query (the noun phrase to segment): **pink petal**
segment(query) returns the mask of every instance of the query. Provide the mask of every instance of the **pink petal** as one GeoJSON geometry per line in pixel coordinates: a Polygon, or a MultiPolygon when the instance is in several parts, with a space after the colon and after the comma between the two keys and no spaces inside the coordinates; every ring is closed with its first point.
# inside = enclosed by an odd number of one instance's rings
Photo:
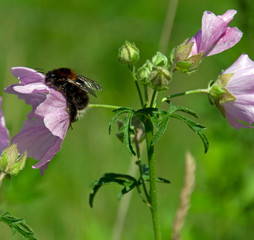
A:
{"type": "Polygon", "coordinates": [[[61,138],[63,140],[65,136],[70,124],[70,119],[69,115],[67,111],[67,103],[65,98],[61,93],[56,91],[52,89],[45,100],[38,106],[35,112],[35,114],[44,118],[44,122],[45,126],[49,129],[52,134],[61,138]]]}
{"type": "Polygon", "coordinates": [[[229,10],[222,15],[215,16],[215,14],[209,11],[204,11],[202,19],[202,29],[188,42],[194,42],[192,50],[189,57],[197,54],[203,52],[203,56],[210,56],[219,53],[232,47],[239,42],[242,36],[242,32],[238,29],[236,27],[232,28],[228,27],[229,22],[231,21],[236,13],[236,10],[229,10]]]}
{"type": "Polygon", "coordinates": [[[249,58],[247,54],[242,54],[232,65],[223,72],[223,74],[232,73],[236,73],[242,70],[249,69],[252,71],[252,70],[254,67],[254,62],[249,58]]]}
{"type": "Polygon", "coordinates": [[[200,51],[199,47],[200,49],[201,39],[201,31],[202,30],[198,31],[196,35],[193,37],[192,38],[189,42],[190,44],[190,42],[194,42],[191,52],[189,56],[197,55],[200,51]]]}
{"type": "Polygon", "coordinates": [[[228,25],[221,17],[217,16],[213,13],[208,11],[205,11],[203,15],[202,22],[202,41],[200,47],[200,51],[203,50],[205,54],[214,44],[215,44],[226,30],[228,25]]]}
{"type": "Polygon", "coordinates": [[[232,21],[234,16],[237,12],[236,10],[228,10],[228,11],[223,14],[224,15],[218,16],[220,17],[227,23],[228,23],[232,21]]]}
{"type": "Polygon", "coordinates": [[[42,74],[38,72],[33,69],[24,67],[12,67],[11,70],[12,74],[19,79],[20,83],[25,84],[31,83],[34,82],[44,82],[45,78],[46,77],[42,74]]]}
{"type": "Polygon", "coordinates": [[[23,99],[25,102],[33,107],[33,110],[42,102],[45,100],[46,96],[49,91],[47,86],[41,83],[32,83],[30,84],[25,85],[17,84],[11,85],[5,88],[5,92],[18,95],[19,100],[20,99],[23,99]],[[28,85],[28,90],[26,90],[26,86],[28,85]],[[37,90],[36,88],[37,87],[41,90],[37,90]],[[42,85],[44,85],[44,89],[43,87],[42,85]]]}
{"type": "Polygon", "coordinates": [[[240,95],[254,95],[254,68],[253,70],[253,74],[249,75],[242,75],[246,72],[243,72],[241,76],[233,75],[229,81],[226,86],[226,89],[230,92],[236,97],[237,97],[240,95]]]}
{"type": "Polygon", "coordinates": [[[236,129],[245,128],[253,128],[253,126],[247,125],[240,122],[232,115],[231,116],[230,112],[226,112],[226,117],[229,123],[232,127],[236,129]]]}
{"type": "Polygon", "coordinates": [[[243,34],[237,27],[229,28],[229,26],[224,34],[215,45],[212,49],[207,55],[208,56],[214,55],[224,51],[232,47],[238,43],[242,37],[243,34]]]}
{"type": "Polygon", "coordinates": [[[223,104],[223,106],[225,110],[226,116],[230,117],[231,121],[234,119],[243,121],[249,124],[252,124],[254,121],[254,96],[248,95],[244,96],[239,96],[238,95],[237,100],[223,104]]]}
{"type": "Polygon", "coordinates": [[[27,151],[28,157],[32,157],[36,160],[41,160],[37,164],[32,167],[39,168],[47,165],[50,161],[60,149],[63,140],[58,137],[53,135],[45,126],[42,117],[41,119],[34,116],[34,118],[30,119],[24,121],[21,131],[13,137],[12,142],[17,144],[18,149],[21,154],[27,151]]]}
{"type": "Polygon", "coordinates": [[[0,154],[1,154],[3,150],[9,146],[9,132],[5,125],[5,120],[3,114],[2,108],[1,107],[2,103],[2,99],[0,96],[0,154]]]}

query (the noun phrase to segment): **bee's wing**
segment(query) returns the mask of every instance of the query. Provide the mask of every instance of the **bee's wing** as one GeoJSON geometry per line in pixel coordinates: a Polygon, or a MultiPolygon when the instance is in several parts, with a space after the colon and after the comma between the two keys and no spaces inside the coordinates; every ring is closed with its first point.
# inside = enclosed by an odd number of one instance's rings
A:
{"type": "Polygon", "coordinates": [[[88,88],[95,90],[101,90],[102,88],[100,84],[95,81],[85,77],[81,75],[78,75],[78,79],[88,88]]]}
{"type": "Polygon", "coordinates": [[[67,79],[68,82],[80,87],[83,90],[91,94],[96,97],[95,91],[93,90],[100,90],[103,88],[98,83],[92,80],[80,75],[78,75],[78,80],[74,80],[76,81],[69,79],[67,79]]]}

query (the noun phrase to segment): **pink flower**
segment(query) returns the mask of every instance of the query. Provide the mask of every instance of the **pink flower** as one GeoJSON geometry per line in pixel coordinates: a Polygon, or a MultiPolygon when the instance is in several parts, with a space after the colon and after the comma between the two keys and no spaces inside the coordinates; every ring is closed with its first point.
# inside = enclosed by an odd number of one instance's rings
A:
{"type": "Polygon", "coordinates": [[[189,56],[190,57],[194,55],[198,54],[203,51],[203,56],[210,56],[219,53],[228,49],[232,47],[239,42],[242,36],[242,32],[236,27],[231,28],[227,25],[231,22],[234,16],[238,12],[235,10],[229,10],[222,15],[215,16],[215,14],[209,11],[205,11],[202,18],[202,26],[201,30],[197,32],[197,34],[189,41],[194,43],[192,50],[189,56]]]}
{"type": "Polygon", "coordinates": [[[248,128],[254,126],[250,126],[254,121],[254,62],[246,54],[242,54],[233,64],[233,65],[226,70],[221,74],[219,79],[221,79],[225,76],[229,76],[228,80],[225,83],[224,89],[231,94],[226,93],[223,97],[224,101],[220,104],[223,108],[226,117],[232,127],[238,129],[243,127],[248,128]],[[227,101],[227,99],[230,94],[235,98],[231,101],[227,101]]]}
{"type": "Polygon", "coordinates": [[[42,74],[32,69],[23,67],[15,67],[11,69],[12,74],[19,79],[19,83],[8,86],[5,90],[7,93],[16,94],[28,104],[32,106],[32,111],[27,116],[27,118],[24,122],[21,131],[13,137],[12,142],[17,144],[18,149],[21,154],[27,151],[27,156],[40,161],[32,167],[35,168],[40,168],[42,176],[48,165],[51,160],[60,149],[70,124],[70,119],[69,114],[67,111],[67,103],[65,97],[59,92],[50,87],[45,84],[45,76],[42,74]]]}
{"type": "Polygon", "coordinates": [[[5,125],[5,121],[1,107],[2,103],[2,99],[0,96],[0,155],[4,149],[8,147],[9,147],[9,132],[5,125]]]}

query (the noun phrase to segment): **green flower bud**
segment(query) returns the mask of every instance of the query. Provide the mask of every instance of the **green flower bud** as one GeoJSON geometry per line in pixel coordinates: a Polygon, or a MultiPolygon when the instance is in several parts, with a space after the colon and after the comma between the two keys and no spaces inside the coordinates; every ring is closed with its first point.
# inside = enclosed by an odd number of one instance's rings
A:
{"type": "Polygon", "coordinates": [[[151,61],[149,60],[147,60],[143,66],[147,67],[151,72],[153,68],[153,65],[151,61]]]}
{"type": "Polygon", "coordinates": [[[26,152],[18,158],[14,164],[7,168],[9,169],[6,170],[6,174],[7,173],[11,175],[16,175],[24,168],[26,161],[27,157],[27,153],[26,152]]]}
{"type": "Polygon", "coordinates": [[[18,153],[17,146],[18,145],[14,144],[4,150],[3,151],[1,155],[1,161],[0,159],[1,165],[0,163],[1,167],[1,170],[4,171],[5,171],[6,168],[15,163],[15,162],[18,157],[18,153]]]}
{"type": "Polygon", "coordinates": [[[150,75],[150,86],[154,89],[158,91],[164,90],[168,89],[168,85],[170,80],[171,80],[171,76],[169,71],[165,68],[159,67],[154,67],[150,75]]]}
{"type": "Polygon", "coordinates": [[[24,168],[27,156],[27,155],[26,151],[23,155],[19,155],[18,152],[17,146],[18,145],[14,144],[4,150],[1,155],[0,164],[0,169],[1,171],[11,175],[15,175],[24,168]]]}
{"type": "Polygon", "coordinates": [[[3,152],[1,155],[0,164],[0,171],[5,171],[6,168],[8,164],[8,159],[7,154],[3,152]]]}
{"type": "Polygon", "coordinates": [[[156,55],[154,55],[152,59],[152,64],[153,62],[154,66],[163,67],[167,67],[168,63],[168,61],[167,57],[160,52],[157,52],[156,55]]]}
{"type": "Polygon", "coordinates": [[[136,44],[131,44],[130,42],[126,41],[125,42],[119,50],[118,55],[118,61],[122,64],[127,64],[132,65],[136,63],[139,59],[139,49],[134,45],[136,44]]]}
{"type": "Polygon", "coordinates": [[[152,70],[152,66],[153,66],[151,62],[148,59],[144,65],[143,63],[143,66],[138,69],[136,77],[137,77],[137,80],[143,84],[147,84],[149,82],[150,78],[150,74],[152,70]]]}

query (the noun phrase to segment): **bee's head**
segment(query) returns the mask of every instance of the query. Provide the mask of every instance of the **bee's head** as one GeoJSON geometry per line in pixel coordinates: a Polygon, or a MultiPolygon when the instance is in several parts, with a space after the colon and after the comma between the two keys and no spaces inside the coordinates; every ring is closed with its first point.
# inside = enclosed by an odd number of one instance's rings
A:
{"type": "Polygon", "coordinates": [[[52,70],[54,71],[50,71],[46,73],[45,82],[46,83],[52,83],[50,82],[54,81],[54,79],[56,79],[57,74],[56,70],[52,70]]]}
{"type": "Polygon", "coordinates": [[[76,79],[77,76],[75,72],[72,70],[68,68],[61,68],[57,69],[50,71],[46,73],[45,82],[46,84],[53,85],[59,84],[59,83],[67,80],[68,79],[72,79],[72,80],[76,79]]]}

